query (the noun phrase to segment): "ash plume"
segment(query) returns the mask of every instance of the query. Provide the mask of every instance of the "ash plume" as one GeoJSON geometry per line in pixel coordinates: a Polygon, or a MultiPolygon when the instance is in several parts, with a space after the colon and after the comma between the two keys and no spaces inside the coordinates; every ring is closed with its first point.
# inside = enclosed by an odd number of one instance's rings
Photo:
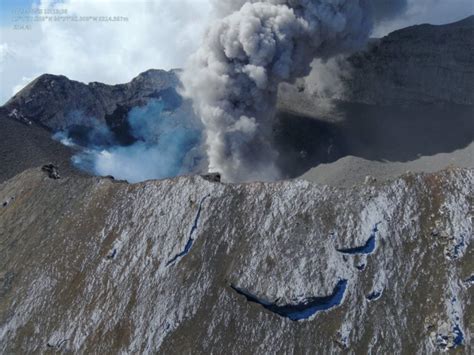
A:
{"type": "Polygon", "coordinates": [[[272,147],[272,133],[278,87],[281,82],[292,82],[298,78],[307,76],[311,70],[310,64],[316,58],[327,58],[359,48],[365,44],[377,19],[386,19],[390,12],[401,12],[406,1],[366,0],[221,0],[213,2],[218,19],[209,27],[201,46],[192,57],[182,75],[184,90],[183,94],[193,100],[196,113],[204,123],[210,170],[220,172],[226,181],[277,180],[281,175],[275,163],[277,154],[272,147]]]}

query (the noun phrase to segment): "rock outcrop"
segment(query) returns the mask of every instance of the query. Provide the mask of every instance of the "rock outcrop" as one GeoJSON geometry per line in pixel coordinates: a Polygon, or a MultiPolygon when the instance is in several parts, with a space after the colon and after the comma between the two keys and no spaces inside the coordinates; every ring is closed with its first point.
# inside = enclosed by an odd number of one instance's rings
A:
{"type": "Polygon", "coordinates": [[[60,167],[62,176],[68,176],[81,174],[78,170],[74,168],[71,159],[76,151],[50,138],[52,133],[35,123],[28,124],[28,123],[13,117],[10,117],[0,110],[0,184],[6,180],[11,178],[27,169],[44,164],[52,163],[60,167]]]}
{"type": "Polygon", "coordinates": [[[366,49],[348,56],[331,59],[327,62],[316,61],[313,73],[306,80],[300,80],[294,85],[285,84],[279,90],[279,105],[284,110],[289,110],[305,114],[312,114],[328,105],[328,99],[350,103],[386,106],[453,105],[474,105],[474,15],[461,21],[446,25],[420,25],[398,30],[380,39],[372,39],[366,49]],[[322,103],[317,98],[323,98],[322,103]]]}
{"type": "Polygon", "coordinates": [[[344,83],[345,90],[342,97],[345,101],[386,105],[431,103],[451,103],[469,105],[474,105],[474,15],[464,20],[452,24],[439,26],[427,25],[421,25],[407,28],[396,31],[370,45],[368,50],[354,55],[349,58],[349,74],[344,83]]]}
{"type": "Polygon", "coordinates": [[[61,177],[59,172],[59,168],[53,164],[47,164],[42,167],[42,171],[44,171],[49,177],[50,178],[55,180],[59,180],[61,177]]]}
{"type": "Polygon", "coordinates": [[[5,104],[4,109],[8,112],[14,112],[51,130],[58,131],[77,125],[87,126],[99,123],[108,124],[112,127],[122,125],[130,108],[143,105],[151,98],[159,98],[164,95],[178,95],[175,90],[179,86],[179,81],[176,71],[150,70],[141,74],[129,83],[116,85],[108,85],[96,82],[86,84],[71,80],[63,76],[44,74],[33,81],[5,104]]]}
{"type": "Polygon", "coordinates": [[[474,170],[450,170],[428,175],[407,175],[392,182],[380,184],[371,182],[354,189],[336,189],[299,181],[229,185],[210,182],[200,177],[186,177],[133,185],[100,178],[68,178],[53,180],[37,169],[27,171],[0,185],[0,201],[9,201],[0,211],[0,353],[34,353],[50,351],[91,353],[340,353],[430,353],[452,349],[465,353],[472,353],[473,283],[474,266],[472,213],[474,170]]]}
{"type": "MultiPolygon", "coordinates": [[[[341,76],[341,91],[334,98],[349,102],[383,105],[434,103],[442,103],[474,105],[474,15],[460,22],[441,26],[421,25],[400,30],[370,44],[369,48],[348,58],[341,76]]],[[[141,74],[129,83],[117,85],[107,85],[95,82],[87,85],[61,76],[45,74],[36,79],[5,104],[4,108],[7,113],[18,117],[22,120],[36,122],[54,131],[63,130],[75,125],[90,126],[99,123],[107,124],[123,143],[129,143],[126,130],[126,118],[131,108],[145,105],[151,98],[165,98],[176,103],[174,109],[184,104],[186,112],[192,112],[188,101],[183,101],[177,92],[179,85],[178,70],[150,70],[141,74]]],[[[285,108],[306,105],[305,101],[315,101],[304,93],[286,88],[280,95],[280,106],[285,108]]]]}

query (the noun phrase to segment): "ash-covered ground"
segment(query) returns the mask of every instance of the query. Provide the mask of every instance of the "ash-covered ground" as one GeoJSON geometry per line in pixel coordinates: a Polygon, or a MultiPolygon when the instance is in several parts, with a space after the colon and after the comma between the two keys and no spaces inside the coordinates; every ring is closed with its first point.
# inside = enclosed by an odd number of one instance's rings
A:
{"type": "Polygon", "coordinates": [[[82,84],[61,76],[41,75],[0,109],[0,353],[29,353],[266,353],[472,353],[474,266],[473,262],[474,126],[473,17],[452,25],[412,27],[372,43],[370,47],[345,59],[352,75],[336,79],[338,91],[328,97],[308,80],[280,86],[277,113],[272,130],[272,143],[282,182],[224,183],[217,175],[201,177],[208,169],[202,130],[189,102],[180,95],[179,71],[147,71],[128,84],[111,86],[98,83],[82,84]],[[131,182],[164,177],[174,178],[136,183],[131,182]]]}
{"type": "MultiPolygon", "coordinates": [[[[473,167],[472,143],[474,139],[474,87],[473,60],[474,16],[456,23],[442,26],[416,26],[401,30],[371,43],[366,50],[357,53],[337,64],[340,70],[330,75],[330,83],[309,78],[291,85],[280,84],[277,111],[272,130],[272,143],[279,179],[303,177],[312,181],[338,186],[349,186],[364,181],[367,175],[382,179],[395,177],[407,171],[432,172],[448,167],[473,167]]],[[[85,84],[69,80],[65,76],[44,75],[35,80],[8,102],[0,111],[4,128],[0,131],[4,162],[3,177],[12,177],[22,169],[52,162],[60,163],[62,169],[69,171],[70,164],[66,161],[73,152],[72,166],[89,174],[109,175],[132,182],[207,172],[208,166],[204,126],[193,111],[192,102],[181,97],[180,71],[151,70],[141,74],[129,83],[113,86],[97,83],[85,84]],[[49,153],[36,158],[29,147],[34,144],[39,152],[47,152],[44,147],[58,145],[45,137],[49,134],[68,145],[61,154],[49,153]],[[40,130],[44,139],[39,143],[29,137],[40,130]],[[25,136],[25,145],[15,143],[14,135],[25,136]],[[8,133],[15,119],[19,128],[13,133],[8,133]]],[[[318,64],[319,79],[323,79],[322,73],[334,67],[334,63],[318,64]]]]}

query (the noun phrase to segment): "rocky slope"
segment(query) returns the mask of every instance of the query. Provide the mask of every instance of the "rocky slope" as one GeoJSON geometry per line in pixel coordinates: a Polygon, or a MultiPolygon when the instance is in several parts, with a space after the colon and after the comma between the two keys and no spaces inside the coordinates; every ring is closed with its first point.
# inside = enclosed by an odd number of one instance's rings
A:
{"type": "Polygon", "coordinates": [[[344,99],[351,102],[357,102],[388,105],[392,104],[429,103],[439,103],[474,104],[474,15],[459,22],[443,26],[423,25],[411,27],[396,31],[370,46],[367,51],[356,54],[349,58],[349,78],[344,80],[345,91],[343,95],[344,99]]]}
{"type": "Polygon", "coordinates": [[[210,182],[199,177],[187,177],[132,185],[101,178],[72,178],[53,180],[34,168],[0,185],[0,353],[71,352],[91,353],[146,352],[177,353],[429,353],[446,350],[471,354],[474,315],[472,286],[474,282],[473,225],[474,170],[450,170],[430,175],[408,175],[389,183],[369,183],[354,189],[336,189],[299,181],[229,185],[210,182]]]}
{"type": "Polygon", "coordinates": [[[307,78],[292,85],[284,85],[280,91],[279,105],[284,110],[289,110],[308,115],[319,110],[324,103],[318,102],[316,98],[332,99],[352,103],[387,106],[406,106],[434,104],[440,105],[451,104],[474,106],[474,15],[463,20],[452,24],[436,26],[432,25],[420,25],[398,30],[380,39],[373,39],[366,49],[350,56],[332,59],[327,62],[319,61],[314,62],[315,71],[307,78]]]}
{"type": "Polygon", "coordinates": [[[349,104],[338,102],[323,112],[324,104],[310,113],[304,114],[283,111],[279,113],[279,123],[276,127],[276,141],[283,171],[288,171],[291,178],[304,175],[314,181],[332,185],[345,185],[363,181],[368,174],[383,178],[397,177],[407,171],[432,172],[441,170],[449,166],[464,167],[474,167],[474,118],[474,106],[458,105],[429,105],[392,107],[361,104],[349,104]]]}
{"type": "Polygon", "coordinates": [[[380,181],[390,180],[402,175],[409,171],[414,173],[429,172],[431,173],[440,171],[450,167],[474,168],[474,142],[465,148],[449,153],[441,153],[430,156],[423,156],[412,161],[404,162],[390,162],[364,159],[350,155],[333,162],[319,165],[305,173],[301,178],[313,182],[326,185],[341,187],[350,187],[364,183],[368,178],[380,181]]]}
{"type": "MultiPolygon", "coordinates": [[[[417,160],[423,156],[431,156],[465,149],[473,141],[474,91],[474,16],[453,24],[440,26],[421,25],[397,31],[380,40],[373,42],[366,51],[354,54],[345,61],[341,71],[331,72],[331,81],[339,75],[337,101],[315,99],[308,88],[292,85],[284,85],[280,88],[279,111],[275,125],[275,149],[279,155],[278,165],[284,176],[291,178],[300,176],[314,167],[335,162],[342,158],[352,156],[370,161],[405,162],[417,160]]],[[[178,71],[151,70],[141,74],[129,83],[113,86],[97,83],[85,84],[69,80],[65,76],[42,75],[11,99],[0,111],[0,116],[13,118],[27,125],[35,123],[35,130],[41,126],[52,132],[62,131],[78,145],[87,148],[127,147],[138,141],[130,126],[128,118],[132,109],[160,98],[165,104],[165,111],[180,119],[194,116],[190,103],[180,97],[178,71]]],[[[5,160],[14,162],[17,158],[11,145],[7,130],[0,128],[0,149],[5,153],[5,160]]],[[[28,168],[57,159],[53,154],[40,161],[16,165],[28,168]]],[[[341,175],[350,175],[353,170],[339,167],[331,169],[341,175]]],[[[402,164],[393,171],[395,176],[413,167],[402,164]]],[[[472,166],[469,161],[456,166],[472,166]]],[[[444,167],[450,164],[434,164],[444,167]]]]}
{"type": "Polygon", "coordinates": [[[71,158],[75,151],[51,139],[51,133],[35,123],[31,122],[30,124],[20,121],[14,117],[10,117],[0,110],[0,183],[11,178],[27,169],[43,164],[53,163],[61,168],[63,176],[82,174],[74,168],[71,162],[71,158]]]}
{"type": "Polygon", "coordinates": [[[16,109],[21,115],[54,131],[58,131],[76,125],[90,126],[99,123],[108,123],[110,127],[120,129],[130,108],[143,105],[151,98],[156,98],[173,96],[174,100],[180,100],[175,90],[180,84],[175,71],[150,70],[141,74],[129,83],[116,85],[108,85],[95,82],[88,84],[70,80],[64,76],[45,74],[37,78],[5,104],[4,108],[8,113],[16,109]]]}
{"type": "MultiPolygon", "coordinates": [[[[432,103],[442,103],[474,105],[474,15],[459,22],[442,26],[420,25],[396,31],[378,41],[372,42],[368,49],[350,56],[344,64],[342,70],[340,78],[342,87],[335,98],[350,102],[386,105],[432,103]]],[[[120,136],[126,128],[124,121],[130,108],[146,104],[150,98],[160,98],[165,97],[176,102],[176,106],[185,105],[187,112],[191,111],[187,102],[182,100],[176,90],[179,85],[178,71],[149,70],[126,84],[108,85],[97,83],[85,84],[70,80],[66,77],[46,74],[36,79],[4,105],[4,109],[9,113],[16,109],[21,116],[56,131],[76,125],[90,125],[94,122],[106,123],[120,136]]],[[[280,94],[280,107],[300,110],[314,101],[304,93],[286,88],[280,94]]],[[[308,107],[310,112],[314,112],[314,107],[308,107]]]]}

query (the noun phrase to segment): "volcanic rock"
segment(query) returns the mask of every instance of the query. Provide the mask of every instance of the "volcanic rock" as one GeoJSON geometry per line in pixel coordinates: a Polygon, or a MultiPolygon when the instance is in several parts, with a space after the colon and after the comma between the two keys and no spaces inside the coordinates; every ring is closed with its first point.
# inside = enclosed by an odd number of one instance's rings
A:
{"type": "Polygon", "coordinates": [[[82,175],[72,164],[71,159],[75,152],[75,150],[51,139],[51,132],[35,123],[28,125],[23,122],[8,116],[5,111],[0,109],[0,184],[6,180],[11,178],[27,169],[50,163],[61,167],[61,173],[63,176],[82,175]]]}
{"type": "Polygon", "coordinates": [[[474,15],[463,20],[452,24],[438,26],[425,24],[410,27],[396,31],[381,39],[372,43],[367,50],[353,55],[348,59],[349,67],[349,72],[344,80],[345,91],[341,97],[346,101],[372,104],[391,105],[402,105],[423,103],[428,104],[450,103],[474,106],[474,15]]]}
{"type": "Polygon", "coordinates": [[[466,282],[473,273],[473,252],[472,197],[474,193],[474,169],[453,169],[434,174],[410,174],[393,181],[349,189],[336,189],[297,180],[274,183],[216,184],[195,176],[132,185],[101,178],[66,178],[56,183],[34,168],[0,185],[0,202],[13,195],[18,199],[8,208],[0,210],[0,310],[0,353],[40,353],[52,348],[62,352],[145,353],[320,353],[338,353],[343,349],[355,353],[430,353],[451,349],[464,353],[472,351],[473,294],[466,282]],[[444,243],[430,233],[436,228],[449,235],[457,252],[447,256],[444,243]],[[374,234],[376,247],[367,254],[361,249],[374,234]],[[354,250],[354,255],[337,250],[354,250]]]}
{"type": "Polygon", "coordinates": [[[56,180],[60,179],[61,178],[60,176],[58,167],[53,164],[47,164],[42,167],[42,171],[48,173],[49,178],[56,180]]]}
{"type": "Polygon", "coordinates": [[[179,84],[177,71],[149,70],[141,74],[129,83],[116,85],[108,85],[96,82],[86,84],[71,80],[64,76],[45,74],[34,80],[5,104],[4,109],[18,116],[35,122],[54,131],[59,131],[75,125],[88,126],[100,123],[105,124],[107,119],[110,125],[118,129],[124,124],[124,117],[119,113],[125,110],[128,114],[128,108],[143,105],[151,98],[159,98],[163,94],[170,95],[169,89],[175,90],[179,84]]]}

